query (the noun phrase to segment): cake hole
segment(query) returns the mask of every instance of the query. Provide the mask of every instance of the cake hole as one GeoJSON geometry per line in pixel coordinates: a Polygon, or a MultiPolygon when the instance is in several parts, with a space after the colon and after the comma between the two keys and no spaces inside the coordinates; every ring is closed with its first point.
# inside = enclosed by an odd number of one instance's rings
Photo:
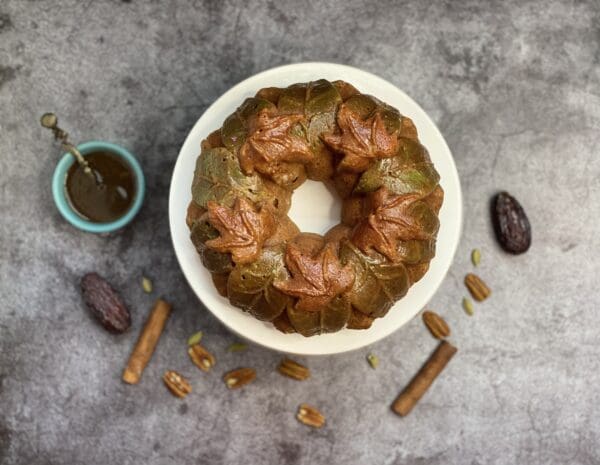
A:
{"type": "Polygon", "coordinates": [[[321,182],[310,180],[306,180],[303,184],[296,189],[293,194],[291,208],[288,214],[289,216],[303,232],[310,232],[319,234],[323,234],[333,227],[341,222],[341,208],[342,202],[334,191],[321,182]]]}

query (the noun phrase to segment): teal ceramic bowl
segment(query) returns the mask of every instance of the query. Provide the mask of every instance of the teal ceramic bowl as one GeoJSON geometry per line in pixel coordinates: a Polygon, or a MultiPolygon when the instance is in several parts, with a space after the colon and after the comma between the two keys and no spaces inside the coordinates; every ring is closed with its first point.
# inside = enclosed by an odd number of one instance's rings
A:
{"type": "Polygon", "coordinates": [[[140,164],[129,151],[117,145],[102,141],[91,141],[79,144],[77,148],[84,157],[88,154],[98,151],[108,151],[121,157],[131,168],[135,178],[136,186],[135,198],[129,210],[115,222],[100,223],[89,221],[78,214],[71,206],[66,196],[65,182],[68,171],[75,161],[74,157],[68,153],[63,155],[54,172],[52,182],[52,192],[56,206],[63,217],[74,226],[84,231],[96,233],[107,233],[115,231],[127,225],[137,214],[143,202],[145,190],[145,180],[140,164]]]}

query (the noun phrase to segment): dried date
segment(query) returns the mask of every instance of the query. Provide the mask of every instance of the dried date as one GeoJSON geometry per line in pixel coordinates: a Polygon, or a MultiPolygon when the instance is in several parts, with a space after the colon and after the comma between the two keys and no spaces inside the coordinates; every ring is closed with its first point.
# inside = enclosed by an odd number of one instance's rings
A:
{"type": "Polygon", "coordinates": [[[123,333],[131,326],[131,319],[129,311],[115,290],[111,287],[109,283],[96,273],[88,273],[81,279],[81,288],[84,301],[98,321],[102,324],[104,328],[113,333],[123,333]]]}
{"type": "Polygon", "coordinates": [[[529,248],[531,244],[531,227],[528,218],[520,204],[516,199],[506,192],[500,192],[494,199],[492,203],[492,218],[497,239],[504,250],[513,254],[520,254],[526,252],[529,248]]]}

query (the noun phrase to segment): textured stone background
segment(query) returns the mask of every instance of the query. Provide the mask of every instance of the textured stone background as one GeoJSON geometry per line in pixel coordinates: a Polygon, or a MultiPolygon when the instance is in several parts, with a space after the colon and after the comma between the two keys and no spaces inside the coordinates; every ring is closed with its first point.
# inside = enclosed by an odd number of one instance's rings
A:
{"type": "Polygon", "coordinates": [[[75,1],[65,2],[0,1],[0,464],[320,464],[600,464],[600,340],[598,276],[600,272],[600,4],[596,2],[424,2],[367,4],[362,1],[310,2],[209,2],[75,1]],[[237,355],[224,350],[236,338],[201,307],[181,275],[171,248],[167,219],[167,197],[171,170],[186,133],[210,103],[236,82],[272,66],[309,59],[345,63],[375,72],[405,90],[432,115],[453,150],[462,180],[466,211],[463,237],[452,269],[430,306],[448,318],[459,353],[413,413],[402,420],[388,409],[392,400],[436,345],[418,319],[368,350],[308,361],[315,376],[304,384],[281,378],[273,369],[281,355],[256,347],[237,355]],[[76,139],[107,139],[129,147],[143,163],[149,187],[146,202],[135,222],[119,235],[105,238],[78,232],[59,217],[50,195],[50,177],[60,151],[38,124],[40,113],[53,109],[76,139]],[[168,296],[176,310],[140,386],[125,386],[118,377],[154,296],[143,295],[139,282],[142,273],[154,278],[156,292],[168,296]],[[116,338],[103,332],[84,310],[77,287],[80,275],[92,269],[108,276],[133,309],[133,332],[116,338]],[[534,227],[533,247],[525,256],[513,257],[501,252],[493,239],[488,216],[488,198],[499,189],[507,189],[521,200],[534,227]],[[460,308],[463,275],[470,270],[469,253],[474,246],[483,249],[481,274],[493,287],[493,297],[468,318],[460,308]],[[186,337],[200,327],[206,332],[206,344],[216,352],[219,367],[207,376],[191,368],[184,350],[186,337]],[[258,381],[240,392],[226,392],[219,377],[224,370],[247,364],[258,368],[258,381]],[[183,401],[171,397],[159,380],[167,367],[189,374],[196,390],[183,401]],[[327,427],[316,432],[293,419],[297,404],[310,399],[327,414],[327,427]],[[370,349],[381,357],[381,367],[374,372],[363,359],[370,349]]]}

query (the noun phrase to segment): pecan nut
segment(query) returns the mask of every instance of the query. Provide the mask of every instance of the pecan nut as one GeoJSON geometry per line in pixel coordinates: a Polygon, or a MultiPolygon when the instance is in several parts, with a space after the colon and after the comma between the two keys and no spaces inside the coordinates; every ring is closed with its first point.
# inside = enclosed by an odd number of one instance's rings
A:
{"type": "Polygon", "coordinates": [[[193,390],[189,382],[181,375],[174,371],[170,370],[163,375],[163,380],[168,389],[172,392],[172,394],[180,398],[183,398],[193,390]]]}
{"type": "Polygon", "coordinates": [[[256,378],[256,371],[251,368],[241,368],[229,372],[224,375],[224,381],[226,385],[229,389],[238,389],[251,382],[256,378]]]}
{"type": "Polygon", "coordinates": [[[188,348],[188,354],[195,365],[203,371],[208,372],[213,367],[215,363],[215,359],[213,355],[206,350],[203,346],[198,343],[193,345],[188,348]]]}
{"type": "Polygon", "coordinates": [[[299,421],[308,426],[316,428],[320,428],[324,425],[325,421],[325,416],[314,407],[307,404],[300,404],[296,417],[299,421]]]}
{"type": "Polygon", "coordinates": [[[281,362],[277,369],[282,375],[287,376],[296,380],[302,381],[310,377],[310,370],[306,367],[290,359],[286,358],[281,361],[281,362]]]}
{"type": "Polygon", "coordinates": [[[491,293],[491,291],[483,281],[476,274],[468,273],[465,278],[465,284],[472,296],[476,301],[482,301],[488,298],[491,293]]]}
{"type": "Polygon", "coordinates": [[[427,328],[430,332],[434,338],[442,340],[450,335],[450,329],[448,325],[442,317],[436,313],[431,311],[425,311],[422,316],[423,321],[427,328]]]}

